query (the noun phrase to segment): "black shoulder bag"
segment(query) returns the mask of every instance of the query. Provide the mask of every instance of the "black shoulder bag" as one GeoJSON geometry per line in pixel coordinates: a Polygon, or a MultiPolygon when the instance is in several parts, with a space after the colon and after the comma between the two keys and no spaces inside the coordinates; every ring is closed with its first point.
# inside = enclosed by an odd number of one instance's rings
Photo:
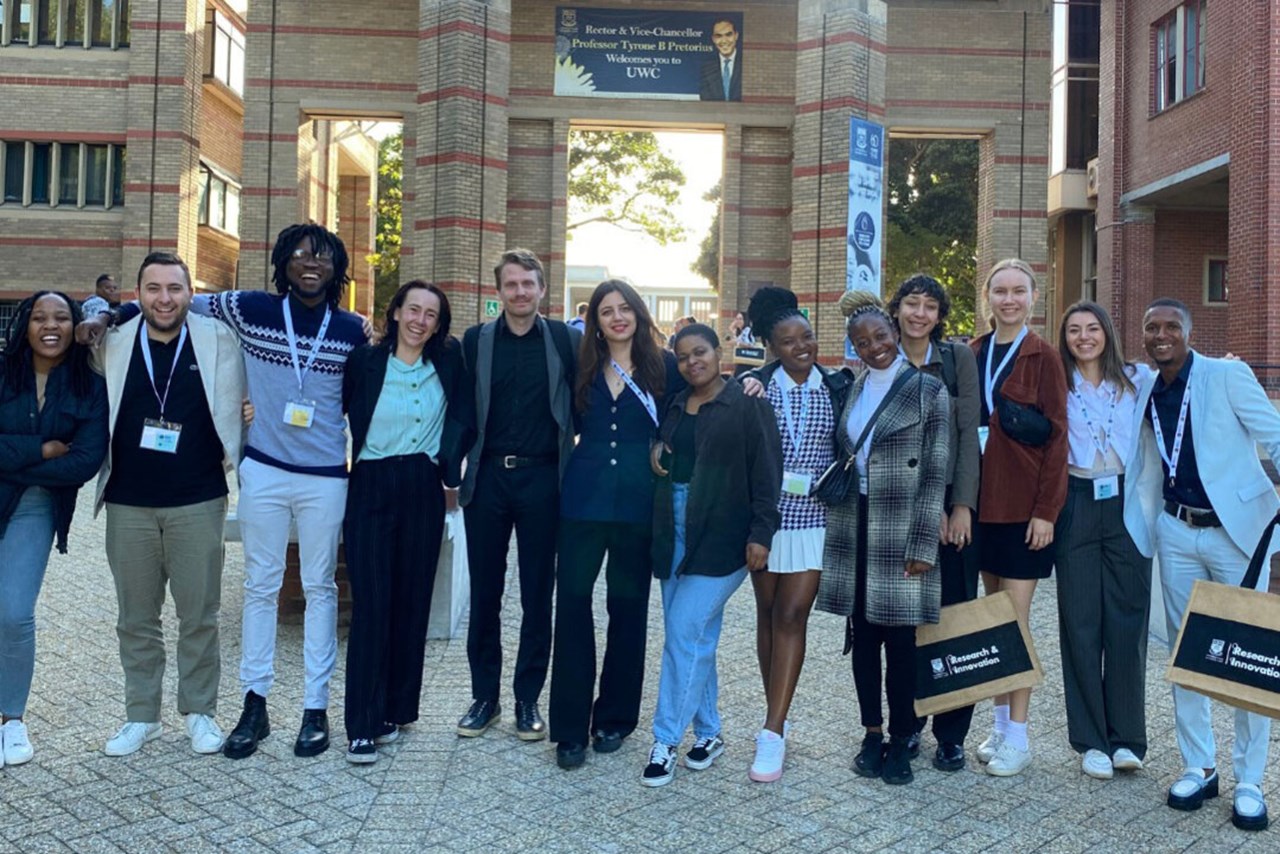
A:
{"type": "MultiPolygon", "coordinates": [[[[868,439],[880,416],[902,387],[914,376],[919,377],[918,371],[913,368],[900,373],[870,418],[856,442],[851,453],[842,453],[823,473],[815,484],[811,494],[829,508],[840,505],[859,492],[859,475],[856,464],[857,454],[868,439]]],[[[836,429],[841,429],[841,425],[837,424],[836,429]]]]}

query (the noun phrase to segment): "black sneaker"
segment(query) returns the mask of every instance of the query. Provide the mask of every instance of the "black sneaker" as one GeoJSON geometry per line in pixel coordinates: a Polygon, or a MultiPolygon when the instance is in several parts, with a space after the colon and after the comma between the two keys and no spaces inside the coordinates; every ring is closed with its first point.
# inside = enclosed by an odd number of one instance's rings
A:
{"type": "Polygon", "coordinates": [[[519,739],[525,741],[537,741],[545,739],[547,735],[546,727],[535,702],[526,702],[517,700],[515,704],[516,724],[516,734],[519,739]]]}
{"type": "Polygon", "coordinates": [[[714,762],[725,750],[725,744],[719,735],[709,737],[699,738],[685,756],[685,766],[693,770],[704,770],[710,767],[714,762]]]}
{"type": "Polygon", "coordinates": [[[375,736],[373,740],[376,745],[387,745],[395,742],[400,738],[401,734],[400,728],[397,724],[389,723],[384,723],[381,729],[375,736]]]}
{"type": "Polygon", "coordinates": [[[883,762],[881,777],[886,784],[893,785],[903,785],[912,782],[913,774],[910,763],[910,739],[892,738],[889,745],[886,757],[883,762]]]}
{"type": "Polygon", "coordinates": [[[853,769],[859,776],[870,778],[877,778],[881,777],[887,748],[882,733],[867,733],[862,743],[861,749],[854,762],[853,769]]]}
{"type": "Polygon", "coordinates": [[[912,759],[917,758],[919,754],[921,741],[921,731],[916,731],[906,739],[909,758],[912,759]]]}
{"type": "Polygon", "coordinates": [[[350,741],[346,756],[348,762],[355,764],[370,764],[376,762],[378,757],[374,739],[354,739],[350,741]]]}
{"type": "Polygon", "coordinates": [[[621,746],[624,737],[621,733],[610,731],[597,731],[593,738],[593,748],[596,753],[611,753],[617,751],[621,746]]]}
{"type": "Polygon", "coordinates": [[[585,762],[586,748],[584,744],[569,742],[562,742],[556,746],[556,760],[559,767],[566,770],[582,766],[585,762]]]}
{"type": "Polygon", "coordinates": [[[456,731],[459,736],[466,737],[476,737],[481,735],[496,721],[500,718],[501,710],[496,700],[475,700],[465,715],[459,720],[456,731]]]}
{"type": "Polygon", "coordinates": [[[642,774],[642,785],[649,787],[658,787],[668,784],[673,778],[675,773],[677,758],[675,747],[655,742],[649,756],[649,761],[642,774]]]}

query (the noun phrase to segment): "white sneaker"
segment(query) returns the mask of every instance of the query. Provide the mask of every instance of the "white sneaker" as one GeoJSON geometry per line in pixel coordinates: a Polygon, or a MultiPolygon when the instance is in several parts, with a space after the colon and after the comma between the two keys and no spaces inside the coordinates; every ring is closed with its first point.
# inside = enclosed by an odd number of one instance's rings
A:
{"type": "Polygon", "coordinates": [[[186,728],[191,740],[191,747],[194,753],[205,755],[219,753],[225,741],[225,735],[211,716],[195,713],[190,713],[185,716],[186,728]]]}
{"type": "Polygon", "coordinates": [[[6,764],[15,766],[27,763],[33,758],[33,748],[30,742],[27,730],[22,720],[13,719],[5,723],[0,729],[0,739],[2,759],[0,765],[6,764]]]}
{"type": "Polygon", "coordinates": [[[991,762],[1004,742],[1005,738],[1004,733],[994,732],[976,749],[976,756],[980,762],[985,763],[991,762]]]}
{"type": "Polygon", "coordinates": [[[1083,773],[1093,778],[1103,780],[1109,780],[1113,778],[1114,772],[1112,760],[1103,752],[1096,749],[1090,749],[1083,755],[1081,764],[1083,773]]]}
{"type": "Polygon", "coordinates": [[[1114,769],[1122,771],[1137,771],[1143,769],[1143,761],[1132,751],[1127,748],[1118,748],[1112,756],[1112,764],[1114,769]]]}
{"type": "Polygon", "coordinates": [[[119,730],[104,746],[104,753],[109,756],[116,757],[126,756],[136,752],[146,743],[159,738],[162,732],[162,728],[160,722],[127,722],[119,730]]]}
{"type": "Polygon", "coordinates": [[[1007,741],[1003,741],[991,760],[986,766],[986,772],[991,775],[1005,777],[1018,775],[1030,764],[1032,757],[1030,749],[1020,749],[1015,747],[1007,741]]]}
{"type": "Polygon", "coordinates": [[[778,780],[782,775],[786,746],[785,738],[763,728],[756,737],[756,754],[748,773],[749,779],[758,782],[772,782],[778,780]]]}

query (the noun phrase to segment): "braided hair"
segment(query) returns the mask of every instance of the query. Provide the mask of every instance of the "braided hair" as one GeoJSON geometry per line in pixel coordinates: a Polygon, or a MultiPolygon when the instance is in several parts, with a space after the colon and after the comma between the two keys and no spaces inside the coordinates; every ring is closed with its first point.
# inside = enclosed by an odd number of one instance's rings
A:
{"type": "Polygon", "coordinates": [[[765,286],[756,291],[751,297],[747,311],[747,315],[754,333],[759,339],[769,343],[773,332],[779,323],[792,318],[804,316],[799,309],[797,297],[790,289],[774,286],[765,286]]]}
{"type": "Polygon", "coordinates": [[[273,282],[278,293],[285,294],[290,290],[287,270],[293,251],[300,241],[309,239],[313,253],[328,250],[332,257],[333,276],[325,288],[326,302],[333,308],[338,308],[345,286],[350,282],[348,253],[343,242],[338,236],[321,225],[312,222],[292,225],[282,230],[277,236],[271,257],[273,268],[273,282]]]}
{"type": "Polygon", "coordinates": [[[891,327],[896,329],[892,318],[885,309],[879,297],[873,293],[861,290],[847,290],[841,297],[838,303],[838,307],[846,319],[846,329],[852,326],[857,319],[871,314],[881,316],[891,327]]]}

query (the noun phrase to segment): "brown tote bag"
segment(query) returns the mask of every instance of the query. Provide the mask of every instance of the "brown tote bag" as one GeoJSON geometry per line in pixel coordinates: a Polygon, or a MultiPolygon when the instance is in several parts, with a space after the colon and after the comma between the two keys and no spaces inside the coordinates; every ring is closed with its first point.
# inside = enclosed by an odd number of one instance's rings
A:
{"type": "Polygon", "coordinates": [[[916,636],[916,692],[915,709],[917,716],[927,716],[967,706],[1015,690],[1034,687],[1043,681],[1043,673],[1029,633],[1018,621],[1013,600],[1007,592],[1002,591],[975,600],[941,608],[939,624],[918,626],[916,636]]]}
{"type": "Polygon", "coordinates": [[[1195,581],[1166,675],[1170,682],[1233,706],[1270,717],[1280,717],[1280,596],[1256,590],[1274,527],[1280,520],[1279,512],[1265,528],[1239,587],[1201,580],[1195,581]]]}

